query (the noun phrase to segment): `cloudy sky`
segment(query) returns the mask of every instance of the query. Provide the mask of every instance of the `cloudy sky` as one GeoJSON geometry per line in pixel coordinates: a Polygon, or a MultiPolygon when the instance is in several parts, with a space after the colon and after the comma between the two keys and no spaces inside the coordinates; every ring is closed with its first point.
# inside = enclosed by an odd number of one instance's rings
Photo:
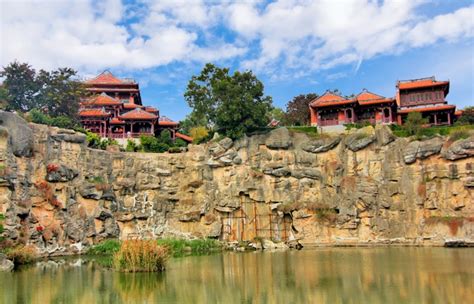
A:
{"type": "Polygon", "coordinates": [[[357,93],[364,88],[386,96],[394,96],[396,80],[417,78],[435,75],[438,79],[452,81],[448,101],[462,107],[474,104],[474,2],[458,0],[449,1],[399,0],[388,1],[362,0],[294,1],[289,0],[261,1],[137,0],[77,1],[46,0],[40,1],[18,0],[0,0],[1,66],[15,60],[29,63],[36,68],[53,69],[66,66],[76,68],[85,79],[107,69],[119,76],[133,78],[140,83],[144,103],[161,108],[161,113],[177,120],[184,118],[189,111],[182,95],[191,76],[198,73],[206,62],[241,70],[250,69],[264,82],[266,93],[272,96],[276,106],[283,107],[294,95],[313,92],[322,94],[326,89],[339,89],[345,94],[357,93]]]}

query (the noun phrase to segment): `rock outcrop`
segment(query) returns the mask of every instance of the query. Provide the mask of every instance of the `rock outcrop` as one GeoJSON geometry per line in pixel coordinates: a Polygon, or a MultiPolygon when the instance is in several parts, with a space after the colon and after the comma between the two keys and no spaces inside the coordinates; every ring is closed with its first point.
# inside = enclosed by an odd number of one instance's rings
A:
{"type": "MultiPolygon", "coordinates": [[[[0,132],[0,210],[6,217],[4,236],[13,241],[33,245],[43,254],[52,255],[76,252],[106,238],[213,237],[229,242],[263,240],[284,241],[292,247],[296,245],[330,245],[379,244],[443,245],[447,239],[472,242],[474,232],[474,169],[472,149],[474,137],[453,142],[440,137],[422,141],[411,141],[405,138],[395,138],[388,128],[365,128],[345,136],[317,138],[283,128],[234,141],[227,138],[200,145],[190,145],[186,153],[162,154],[111,152],[87,148],[82,134],[47,126],[21,123],[25,134],[34,135],[22,145],[14,142],[12,126],[4,124],[0,132]]],[[[269,241],[263,245],[274,248],[269,241]]]]}

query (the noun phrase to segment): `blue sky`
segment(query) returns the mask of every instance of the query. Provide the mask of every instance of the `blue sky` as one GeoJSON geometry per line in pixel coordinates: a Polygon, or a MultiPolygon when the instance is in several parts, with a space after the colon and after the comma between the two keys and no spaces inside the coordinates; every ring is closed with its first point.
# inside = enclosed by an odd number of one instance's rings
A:
{"type": "Polygon", "coordinates": [[[199,73],[205,63],[209,62],[236,70],[252,70],[265,85],[265,93],[273,97],[274,105],[282,108],[296,95],[313,92],[321,94],[328,89],[338,89],[347,95],[360,92],[364,88],[385,96],[394,96],[396,80],[434,76],[438,79],[452,81],[448,101],[461,107],[474,104],[474,5],[472,1],[432,1],[416,0],[380,1],[358,0],[320,1],[202,1],[198,0],[178,1],[123,1],[117,0],[95,1],[7,1],[1,1],[1,64],[5,65],[14,60],[28,62],[37,68],[52,69],[66,65],[77,69],[84,78],[91,77],[106,69],[121,77],[132,77],[140,83],[144,103],[158,107],[162,114],[176,120],[182,119],[191,111],[182,97],[191,76],[199,73]]]}

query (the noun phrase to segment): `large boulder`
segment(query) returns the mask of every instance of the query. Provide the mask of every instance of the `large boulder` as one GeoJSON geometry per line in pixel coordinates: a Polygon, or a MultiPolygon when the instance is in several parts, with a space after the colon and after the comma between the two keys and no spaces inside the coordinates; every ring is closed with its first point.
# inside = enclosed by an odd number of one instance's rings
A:
{"type": "Polygon", "coordinates": [[[376,136],[374,135],[374,131],[373,127],[369,126],[358,130],[354,133],[351,134],[347,136],[345,140],[345,144],[347,148],[354,152],[358,151],[366,147],[376,140],[376,136]]]}
{"type": "Polygon", "coordinates": [[[288,149],[292,144],[291,138],[289,132],[287,128],[282,127],[271,131],[268,137],[265,142],[265,144],[268,148],[273,149],[288,149]]]}
{"type": "Polygon", "coordinates": [[[2,111],[0,109],[0,125],[6,127],[10,135],[10,141],[14,155],[18,157],[31,157],[33,154],[33,145],[34,141],[33,137],[33,133],[27,122],[21,117],[14,113],[2,111]]]}
{"type": "Polygon", "coordinates": [[[49,182],[65,182],[73,180],[74,178],[78,176],[78,171],[61,164],[57,164],[51,163],[49,164],[48,164],[46,170],[47,168],[46,180],[49,182]]]}
{"type": "Polygon", "coordinates": [[[8,272],[12,271],[14,267],[14,263],[12,261],[8,260],[4,254],[0,253],[0,272],[5,271],[3,272],[8,272]]]}
{"type": "Polygon", "coordinates": [[[375,134],[377,141],[378,145],[384,146],[390,143],[395,140],[395,136],[387,125],[376,125],[375,130],[375,134]]]}
{"type": "Polygon", "coordinates": [[[330,138],[318,139],[320,140],[311,141],[302,145],[302,150],[313,153],[320,153],[328,151],[332,149],[337,146],[340,142],[341,141],[341,137],[328,137],[330,138]]]}
{"type": "Polygon", "coordinates": [[[431,139],[423,141],[413,141],[408,144],[403,151],[403,157],[406,164],[414,163],[418,159],[424,159],[432,155],[440,153],[442,147],[444,142],[443,139],[439,137],[436,137],[431,139]]]}
{"type": "Polygon", "coordinates": [[[474,135],[468,138],[463,140],[459,140],[455,142],[448,147],[442,150],[442,156],[446,159],[451,160],[455,160],[474,156],[474,135]]]}
{"type": "Polygon", "coordinates": [[[56,141],[62,141],[81,144],[86,142],[86,135],[81,133],[78,133],[72,130],[66,129],[59,129],[56,133],[51,135],[51,138],[56,141]]]}

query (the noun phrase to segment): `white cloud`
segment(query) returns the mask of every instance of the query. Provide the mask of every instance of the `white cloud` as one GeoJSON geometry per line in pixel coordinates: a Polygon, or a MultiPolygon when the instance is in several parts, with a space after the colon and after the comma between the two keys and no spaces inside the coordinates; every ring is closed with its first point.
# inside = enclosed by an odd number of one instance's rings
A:
{"type": "Polygon", "coordinates": [[[123,5],[120,0],[90,1],[17,1],[1,2],[1,64],[5,65],[14,60],[25,61],[39,68],[55,68],[59,66],[71,66],[87,73],[109,67],[116,67],[126,69],[140,69],[165,65],[178,61],[203,61],[225,59],[243,54],[247,50],[222,41],[198,41],[200,33],[217,20],[219,6],[206,4],[201,1],[186,2],[182,1],[157,1],[144,2],[146,9],[135,11],[128,11],[132,8],[123,5]],[[130,16],[135,18],[128,26],[124,25],[130,16]]]}
{"type": "Polygon", "coordinates": [[[227,23],[230,28],[243,37],[258,42],[258,55],[243,62],[244,67],[273,73],[277,64],[284,69],[292,68],[299,69],[303,68],[312,70],[327,69],[346,64],[355,64],[359,66],[362,61],[380,54],[388,54],[400,52],[410,48],[432,44],[442,39],[452,41],[472,36],[474,25],[474,6],[463,8],[451,13],[437,16],[430,20],[424,20],[422,16],[417,14],[417,10],[424,1],[414,0],[387,1],[383,2],[364,0],[330,1],[302,1],[280,0],[259,9],[256,4],[250,3],[238,4],[229,7],[227,23]]]}
{"type": "Polygon", "coordinates": [[[242,67],[272,74],[273,78],[305,76],[313,70],[330,69],[341,65],[354,64],[356,70],[362,61],[381,54],[398,53],[410,48],[426,46],[442,40],[453,41],[473,37],[474,6],[467,7],[429,19],[420,13],[424,1],[416,0],[381,1],[361,0],[331,1],[327,0],[315,1],[280,0],[267,4],[261,1],[230,1],[226,2],[197,0],[143,0],[133,4],[124,4],[119,0],[95,1],[91,0],[73,1],[21,1],[7,0],[1,2],[1,45],[0,63],[4,65],[15,59],[28,62],[39,68],[55,68],[59,66],[71,66],[87,73],[109,67],[126,70],[141,69],[167,65],[174,62],[200,62],[239,59],[242,67]]]}

